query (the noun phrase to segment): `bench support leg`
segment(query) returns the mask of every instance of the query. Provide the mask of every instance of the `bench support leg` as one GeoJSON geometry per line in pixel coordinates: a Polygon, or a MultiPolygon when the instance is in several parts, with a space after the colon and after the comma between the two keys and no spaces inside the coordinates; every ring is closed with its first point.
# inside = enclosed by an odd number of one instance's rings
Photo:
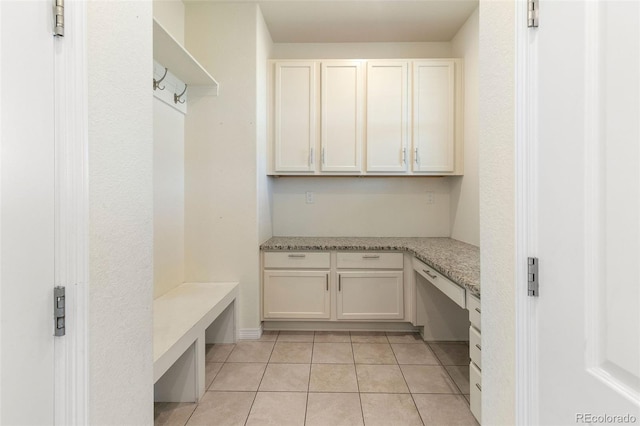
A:
{"type": "Polygon", "coordinates": [[[236,299],[227,306],[227,307],[206,330],[206,343],[210,344],[215,343],[221,344],[222,343],[235,343],[236,341],[238,318],[237,320],[238,311],[236,304],[236,299]]]}
{"type": "Polygon", "coordinates": [[[198,389],[197,352],[197,340],[180,356],[172,366],[154,385],[154,400],[157,402],[197,402],[199,396],[197,393],[198,389]]]}

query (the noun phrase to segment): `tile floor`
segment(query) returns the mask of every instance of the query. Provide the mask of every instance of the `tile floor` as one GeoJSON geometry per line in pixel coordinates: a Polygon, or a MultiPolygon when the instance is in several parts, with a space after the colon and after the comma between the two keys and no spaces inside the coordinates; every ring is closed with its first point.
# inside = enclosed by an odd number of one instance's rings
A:
{"type": "Polygon", "coordinates": [[[211,345],[207,347],[206,379],[207,391],[199,403],[155,403],[155,425],[249,425],[301,425],[328,426],[351,425],[383,426],[436,425],[478,425],[469,409],[469,361],[467,344],[448,342],[423,342],[417,334],[369,332],[265,332],[260,340],[227,345],[211,345]]]}

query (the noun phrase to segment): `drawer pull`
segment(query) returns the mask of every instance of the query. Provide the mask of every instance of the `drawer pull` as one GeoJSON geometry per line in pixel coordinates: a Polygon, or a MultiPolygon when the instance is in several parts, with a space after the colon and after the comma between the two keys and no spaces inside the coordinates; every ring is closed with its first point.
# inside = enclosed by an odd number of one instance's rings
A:
{"type": "Polygon", "coordinates": [[[476,307],[475,310],[477,313],[481,314],[481,310],[480,309],[476,307]]]}
{"type": "Polygon", "coordinates": [[[475,385],[478,390],[482,392],[482,389],[480,384],[478,383],[475,384],[475,385]]]}
{"type": "Polygon", "coordinates": [[[338,291],[341,291],[341,276],[339,276],[339,287],[338,291]]]}
{"type": "Polygon", "coordinates": [[[431,273],[430,271],[423,269],[423,272],[429,276],[430,278],[435,279],[437,278],[437,275],[431,273]]]}
{"type": "Polygon", "coordinates": [[[379,259],[380,257],[380,255],[363,255],[362,258],[365,259],[379,259]]]}
{"type": "Polygon", "coordinates": [[[329,289],[329,284],[328,279],[329,277],[327,273],[326,278],[326,291],[330,290],[329,289]]]}
{"type": "Polygon", "coordinates": [[[475,344],[475,347],[479,350],[481,351],[481,346],[479,344],[475,344]]]}
{"type": "Polygon", "coordinates": [[[291,258],[304,258],[307,256],[304,254],[289,254],[288,257],[291,258]]]}

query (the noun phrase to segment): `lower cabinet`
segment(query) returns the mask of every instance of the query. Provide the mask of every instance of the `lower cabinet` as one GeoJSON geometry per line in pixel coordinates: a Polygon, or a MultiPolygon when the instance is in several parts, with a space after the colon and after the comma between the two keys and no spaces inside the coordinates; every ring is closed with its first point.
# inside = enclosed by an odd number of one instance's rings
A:
{"type": "Polygon", "coordinates": [[[331,305],[329,279],[329,271],[279,270],[265,270],[263,278],[263,314],[265,319],[331,319],[331,305]]]}
{"type": "Polygon", "coordinates": [[[403,271],[349,271],[347,272],[338,272],[337,315],[337,320],[379,320],[404,319],[403,271]]]}

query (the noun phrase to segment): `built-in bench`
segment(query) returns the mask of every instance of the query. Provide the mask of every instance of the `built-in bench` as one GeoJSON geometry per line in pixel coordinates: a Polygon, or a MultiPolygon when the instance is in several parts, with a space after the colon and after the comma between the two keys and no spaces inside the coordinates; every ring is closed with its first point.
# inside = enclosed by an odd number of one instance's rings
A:
{"type": "Polygon", "coordinates": [[[237,322],[238,309],[235,303],[238,297],[238,282],[227,283],[185,283],[156,299],[153,304],[154,390],[154,400],[160,402],[197,402],[205,394],[205,343],[235,343],[237,334],[237,322]]]}

